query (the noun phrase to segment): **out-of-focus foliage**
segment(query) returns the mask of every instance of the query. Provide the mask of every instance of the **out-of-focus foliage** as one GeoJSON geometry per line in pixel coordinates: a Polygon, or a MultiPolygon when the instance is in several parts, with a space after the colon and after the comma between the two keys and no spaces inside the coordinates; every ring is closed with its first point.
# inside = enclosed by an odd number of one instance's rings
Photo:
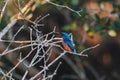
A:
{"type": "Polygon", "coordinates": [[[72,22],[72,23],[64,26],[63,29],[64,30],[69,31],[70,30],[74,30],[78,27],[77,26],[76,22],[72,22]]]}
{"type": "Polygon", "coordinates": [[[5,1],[4,0],[0,0],[0,14],[1,14],[3,7],[5,3],[5,1]]]}
{"type": "MultiPolygon", "coordinates": [[[[73,12],[63,7],[56,6],[48,3],[44,0],[35,0],[35,3],[30,7],[27,10],[24,14],[25,17],[29,19],[33,17],[34,14],[40,15],[44,12],[58,12],[54,10],[57,10],[64,15],[65,18],[67,23],[63,24],[61,25],[63,25],[61,29],[64,31],[72,32],[76,31],[80,26],[84,32],[85,30],[87,36],[91,38],[97,33],[100,35],[106,35],[106,34],[112,37],[118,36],[117,35],[117,31],[120,27],[120,19],[119,15],[120,7],[119,5],[120,3],[119,1],[101,0],[83,0],[85,1],[79,0],[49,0],[52,2],[59,5],[67,6],[72,9],[76,11],[80,11],[80,16],[73,12]],[[34,13],[34,10],[36,10],[36,8],[39,8],[41,12],[39,13],[34,13]]],[[[7,10],[8,10],[6,14],[7,19],[12,20],[17,13],[19,13],[18,5],[18,3],[21,10],[25,5],[26,5],[29,0],[23,1],[24,0],[19,0],[13,1],[11,0],[9,3],[8,7],[7,5],[7,10]]],[[[1,29],[6,26],[5,23],[6,23],[5,20],[6,20],[5,17],[4,17],[1,29]]],[[[6,1],[2,0],[0,2],[0,8],[1,6],[3,7],[5,2],[6,1]]]]}
{"type": "Polygon", "coordinates": [[[2,19],[0,25],[0,31],[7,25],[6,20],[2,19]]]}
{"type": "Polygon", "coordinates": [[[71,0],[72,1],[67,0],[59,0],[61,1],[54,0],[50,0],[53,2],[57,4],[69,6],[71,8],[75,10],[79,10],[82,9],[81,13],[80,11],[81,16],[82,17],[80,17],[74,13],[72,13],[73,19],[74,19],[74,23],[72,22],[63,28],[64,30],[68,30],[68,31],[72,29],[74,30],[73,25],[70,24],[74,24],[74,25],[78,23],[75,23],[79,20],[84,23],[85,21],[85,23],[88,22],[87,25],[88,23],[89,27],[87,31],[89,36],[90,35],[91,35],[97,32],[99,32],[101,34],[105,35],[107,32],[112,38],[113,36],[110,35],[112,29],[112,33],[114,32],[114,38],[117,35],[116,30],[120,28],[119,20],[120,18],[118,17],[119,15],[119,10],[120,10],[119,6],[120,8],[119,4],[114,1],[105,0],[104,2],[104,0],[98,1],[93,0],[89,1],[85,0],[87,1],[71,0]],[[91,23],[91,24],[89,23],[90,21],[91,23]]]}
{"type": "Polygon", "coordinates": [[[0,6],[4,4],[2,3],[5,3],[5,0],[0,0],[0,6]]]}
{"type": "MultiPolygon", "coordinates": [[[[75,49],[76,47],[77,52],[81,52],[82,50],[86,49],[86,46],[93,46],[97,44],[101,44],[103,46],[101,47],[100,45],[100,50],[97,50],[94,52],[91,51],[90,57],[93,54],[91,62],[95,65],[91,65],[94,66],[96,71],[98,67],[98,74],[99,74],[106,78],[108,76],[107,72],[107,69],[109,72],[109,68],[111,73],[108,72],[110,74],[114,77],[120,73],[118,69],[117,71],[117,67],[119,68],[119,66],[117,66],[119,62],[119,46],[120,40],[117,39],[119,39],[120,29],[120,1],[118,0],[46,0],[52,2],[56,5],[51,5],[53,4],[48,3],[44,0],[35,0],[35,1],[22,15],[22,17],[24,17],[29,20],[34,21],[36,19],[40,16],[43,16],[49,13],[50,15],[45,18],[46,19],[41,19],[41,21],[39,21],[45,25],[41,27],[38,28],[45,34],[48,33],[53,30],[53,27],[56,26],[56,30],[57,32],[61,32],[66,31],[64,32],[72,33],[75,44],[75,49]],[[80,11],[80,16],[74,12],[70,11],[70,8],[76,11],[80,11]],[[112,74],[111,70],[117,73],[114,74],[115,75],[112,74]],[[64,7],[59,7],[61,6],[67,6],[69,9],[68,9],[64,7]],[[101,67],[101,64],[104,69],[99,68],[101,67]],[[114,71],[110,68],[114,68],[115,67],[114,71]],[[106,73],[105,73],[104,68],[106,71],[106,73]],[[56,6],[58,4],[60,6],[56,6]],[[111,42],[108,41],[111,40],[111,42]],[[117,56],[118,58],[115,57],[117,56]],[[94,59],[95,57],[95,61],[94,59]]],[[[19,20],[19,18],[16,18],[16,16],[20,11],[30,0],[10,0],[9,4],[7,6],[6,11],[2,20],[0,24],[0,30],[1,30],[11,21],[15,18],[19,20]]],[[[0,12],[3,8],[5,3],[5,0],[0,0],[0,12]]],[[[103,80],[116,80],[116,79],[108,78],[103,80]]],[[[14,29],[19,28],[18,25],[16,25],[13,30],[14,32],[14,29]]],[[[97,79],[93,79],[93,78],[90,80],[99,80],[97,79]]],[[[26,38],[27,34],[23,36],[26,38]]],[[[28,21],[28,22],[32,24],[30,21],[28,21]]],[[[23,23],[22,21],[21,23],[17,23],[19,24],[23,23]]],[[[11,47],[15,47],[14,45],[11,47]]],[[[90,77],[91,79],[91,75],[90,73],[90,77]]],[[[86,66],[85,64],[82,65],[86,66]]],[[[23,40],[25,40],[24,37],[23,40]]],[[[26,30],[25,33],[27,32],[26,30]]],[[[13,60],[13,62],[12,65],[14,62],[13,60]]],[[[75,62],[78,63],[80,62],[75,62]]],[[[120,79],[118,76],[119,79],[118,80],[120,79]]]]}
{"type": "MultiPolygon", "coordinates": [[[[120,27],[120,23],[119,10],[120,12],[119,3],[117,1],[103,0],[83,0],[85,1],[79,0],[49,0],[52,2],[56,4],[61,5],[67,6],[72,9],[77,11],[81,10],[80,15],[82,16],[80,16],[75,13],[70,11],[65,8],[53,5],[53,6],[50,4],[44,2],[46,1],[40,0],[36,0],[36,4],[39,9],[44,12],[51,11],[51,13],[53,9],[53,13],[55,9],[56,9],[62,13],[68,21],[64,26],[61,26],[63,31],[74,32],[77,30],[80,32],[82,32],[82,30],[86,33],[84,34],[89,38],[85,38],[88,39],[93,40],[94,43],[96,39],[98,34],[98,36],[101,36],[108,35],[112,37],[116,37],[117,36],[117,32],[120,27]],[[83,28],[79,30],[79,27],[81,28],[83,28]],[[97,32],[97,35],[96,34],[97,32]]],[[[79,34],[81,33],[77,33],[79,34]]],[[[75,35],[77,35],[76,33],[75,35]]]]}
{"type": "MultiPolygon", "coordinates": [[[[87,31],[91,32],[89,31],[100,32],[104,32],[102,31],[108,32],[108,30],[115,30],[119,28],[120,22],[120,18],[118,17],[120,9],[119,3],[115,3],[118,1],[114,2],[116,1],[103,0],[97,1],[93,0],[87,1],[88,0],[83,1],[79,0],[59,0],[61,1],[55,0],[51,0],[51,2],[61,5],[67,6],[77,11],[81,10],[80,15],[81,13],[81,17],[80,17],[76,14],[72,12],[71,13],[72,19],[74,22],[74,25],[76,23],[77,25],[77,21],[80,20],[82,22],[89,22],[93,23],[92,27],[91,24],[87,24],[89,25],[89,30],[87,31]]],[[[21,8],[25,6],[25,4],[30,0],[22,1],[24,0],[19,0],[19,2],[17,1],[12,1],[12,0],[9,2],[8,9],[8,13],[6,13],[10,16],[8,17],[13,17],[15,14],[19,12],[20,11],[16,8],[19,6],[17,6],[20,2],[20,6],[21,8]]],[[[46,3],[44,0],[36,0],[36,5],[38,6],[42,5],[41,6],[46,3]]],[[[71,22],[71,23],[64,27],[63,29],[67,30],[69,29],[67,28],[72,29],[68,27],[72,27],[74,26],[70,24],[73,24],[73,22],[71,22]]],[[[0,2],[0,11],[3,7],[5,2],[6,1],[2,0],[0,2]]],[[[28,16],[30,17],[33,15],[31,14],[28,16]]],[[[29,11],[30,14],[29,10],[27,13],[26,11],[26,15],[29,11]]]]}

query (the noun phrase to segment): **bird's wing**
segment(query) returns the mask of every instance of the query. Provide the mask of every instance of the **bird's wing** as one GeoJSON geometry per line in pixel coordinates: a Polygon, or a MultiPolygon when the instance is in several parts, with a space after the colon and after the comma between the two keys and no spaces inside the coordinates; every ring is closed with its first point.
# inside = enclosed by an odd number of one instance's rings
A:
{"type": "Polygon", "coordinates": [[[73,51],[74,47],[74,46],[71,40],[69,39],[65,42],[73,51]]]}

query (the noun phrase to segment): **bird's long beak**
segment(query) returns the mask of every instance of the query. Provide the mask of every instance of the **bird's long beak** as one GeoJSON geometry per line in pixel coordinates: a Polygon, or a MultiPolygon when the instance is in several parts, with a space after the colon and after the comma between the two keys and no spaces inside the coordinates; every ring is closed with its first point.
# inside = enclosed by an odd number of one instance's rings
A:
{"type": "Polygon", "coordinates": [[[54,32],[55,35],[61,35],[60,32],[54,32]]]}

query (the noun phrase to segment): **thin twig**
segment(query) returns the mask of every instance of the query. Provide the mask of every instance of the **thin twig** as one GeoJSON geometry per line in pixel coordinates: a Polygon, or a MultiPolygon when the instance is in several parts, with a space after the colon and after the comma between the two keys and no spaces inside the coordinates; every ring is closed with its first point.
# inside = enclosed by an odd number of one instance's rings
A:
{"type": "MultiPolygon", "coordinates": [[[[62,53],[50,63],[47,65],[47,69],[48,68],[52,65],[64,55],[65,55],[66,51],[65,51],[62,53]]],[[[44,68],[34,76],[31,78],[30,79],[30,80],[34,80],[37,76],[44,72],[45,69],[46,71],[46,68],[44,68]]]]}
{"type": "Polygon", "coordinates": [[[25,59],[29,57],[32,52],[37,48],[35,46],[34,50],[30,51],[23,59],[19,60],[19,61],[7,74],[3,77],[7,76],[20,65],[25,59]]]}
{"type": "Polygon", "coordinates": [[[67,6],[54,3],[48,0],[45,1],[47,2],[58,7],[60,7],[65,8],[75,13],[80,16],[81,16],[80,11],[81,13],[82,9],[78,11],[75,10],[67,6]]]}
{"type": "Polygon", "coordinates": [[[101,45],[99,44],[96,45],[85,49],[83,51],[78,54],[79,55],[83,55],[83,53],[87,51],[95,48],[101,45]]]}
{"type": "Polygon", "coordinates": [[[43,80],[49,80],[47,79],[51,80],[54,78],[52,77],[56,75],[59,68],[62,63],[61,61],[57,66],[55,70],[52,75],[50,75],[43,80]]]}
{"type": "Polygon", "coordinates": [[[7,33],[9,29],[13,27],[13,24],[14,26],[17,21],[15,18],[14,20],[7,25],[0,33],[0,40],[2,40],[2,37],[7,33]]]}
{"type": "Polygon", "coordinates": [[[1,22],[1,21],[5,12],[6,7],[9,1],[10,0],[6,0],[5,4],[1,12],[0,17],[0,24],[1,22]]]}

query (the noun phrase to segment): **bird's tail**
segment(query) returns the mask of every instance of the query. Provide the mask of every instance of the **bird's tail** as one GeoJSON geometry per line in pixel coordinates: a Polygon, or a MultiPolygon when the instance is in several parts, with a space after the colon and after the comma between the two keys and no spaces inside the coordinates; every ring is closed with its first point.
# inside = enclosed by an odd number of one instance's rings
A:
{"type": "Polygon", "coordinates": [[[76,51],[76,49],[73,50],[74,54],[78,53],[76,51]]]}

